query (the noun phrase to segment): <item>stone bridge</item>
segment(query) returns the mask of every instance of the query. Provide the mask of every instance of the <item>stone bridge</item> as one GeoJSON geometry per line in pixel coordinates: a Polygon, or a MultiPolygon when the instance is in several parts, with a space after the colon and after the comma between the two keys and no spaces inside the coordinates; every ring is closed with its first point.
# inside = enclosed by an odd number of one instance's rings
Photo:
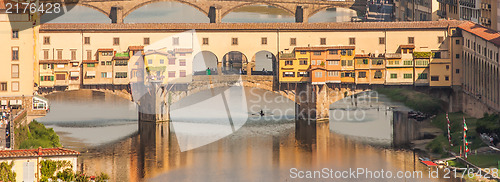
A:
{"type": "Polygon", "coordinates": [[[155,92],[151,92],[136,100],[139,105],[139,120],[143,121],[158,122],[170,120],[169,111],[170,105],[188,96],[204,91],[222,87],[239,86],[251,88],[257,88],[273,92],[288,98],[296,103],[296,118],[303,120],[328,120],[329,116],[329,106],[335,102],[348,96],[368,90],[364,89],[349,88],[350,85],[340,85],[342,84],[331,85],[327,84],[323,85],[312,85],[309,83],[285,84],[281,85],[274,82],[274,76],[220,75],[198,75],[193,77],[193,81],[187,85],[187,89],[181,90],[170,90],[170,88],[162,86],[157,86],[155,92]],[[153,110],[155,114],[151,114],[153,110]]]}
{"type": "MultiPolygon", "coordinates": [[[[92,8],[108,16],[112,21],[112,23],[123,23],[124,18],[136,9],[152,3],[163,1],[170,1],[177,2],[188,5],[197,9],[209,17],[211,23],[220,23],[223,17],[238,8],[249,5],[267,5],[282,9],[294,16],[295,16],[296,22],[307,22],[308,18],[320,11],[335,7],[346,8],[350,8],[355,10],[364,12],[366,9],[366,0],[82,0],[78,1],[65,1],[67,5],[75,4],[92,8]]],[[[41,2],[50,2],[55,0],[41,0],[41,2]]]]}
{"type": "MultiPolygon", "coordinates": [[[[186,97],[200,92],[222,87],[240,86],[248,88],[257,88],[276,93],[296,103],[296,115],[297,119],[304,119],[323,120],[329,118],[329,106],[335,102],[348,96],[369,90],[369,88],[357,88],[352,85],[333,84],[317,85],[313,85],[309,83],[295,83],[285,84],[287,83],[278,84],[275,80],[274,76],[270,75],[263,76],[259,75],[194,75],[190,84],[181,84],[166,86],[158,86],[155,92],[149,95],[147,94],[141,98],[134,98],[129,86],[117,88],[109,85],[100,87],[81,87],[80,89],[95,91],[118,96],[134,102],[137,102],[139,106],[139,119],[145,121],[167,121],[170,119],[169,114],[170,105],[179,101],[186,97]],[[145,111],[154,111],[161,114],[149,114],[145,111]],[[178,86],[181,86],[179,90],[178,86]]],[[[43,96],[65,90],[46,90],[38,93],[43,96]]]]}

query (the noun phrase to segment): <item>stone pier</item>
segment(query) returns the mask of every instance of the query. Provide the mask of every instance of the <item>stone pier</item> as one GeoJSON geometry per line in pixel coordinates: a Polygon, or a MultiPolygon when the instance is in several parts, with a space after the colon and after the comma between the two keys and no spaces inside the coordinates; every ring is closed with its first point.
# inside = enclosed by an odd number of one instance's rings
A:
{"type": "Polygon", "coordinates": [[[170,121],[170,107],[168,101],[168,92],[165,88],[161,86],[161,83],[157,82],[153,82],[151,86],[150,91],[140,98],[139,103],[139,122],[166,122],[170,121]]]}
{"type": "Polygon", "coordinates": [[[331,101],[328,93],[330,89],[327,85],[314,85],[310,83],[301,83],[296,85],[295,92],[295,99],[296,105],[295,112],[296,120],[304,120],[318,122],[316,121],[324,122],[328,122],[329,118],[329,106],[331,101]]]}

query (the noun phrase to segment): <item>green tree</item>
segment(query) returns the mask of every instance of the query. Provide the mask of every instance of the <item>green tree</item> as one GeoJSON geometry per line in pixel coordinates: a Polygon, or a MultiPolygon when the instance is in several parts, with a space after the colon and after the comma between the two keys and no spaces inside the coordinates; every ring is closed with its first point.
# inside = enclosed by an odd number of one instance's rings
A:
{"type": "Polygon", "coordinates": [[[6,162],[2,162],[1,164],[0,162],[0,180],[3,181],[8,181],[15,182],[16,180],[16,173],[12,171],[13,163],[12,161],[10,164],[6,162]]]}

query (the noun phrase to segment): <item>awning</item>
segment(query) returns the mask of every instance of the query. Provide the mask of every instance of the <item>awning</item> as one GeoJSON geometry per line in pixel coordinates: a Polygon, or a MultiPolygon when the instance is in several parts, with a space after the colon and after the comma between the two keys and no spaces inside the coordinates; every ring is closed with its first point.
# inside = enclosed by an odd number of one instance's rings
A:
{"type": "Polygon", "coordinates": [[[1,104],[2,106],[6,106],[7,104],[7,100],[1,100],[1,104]]]}
{"type": "Polygon", "coordinates": [[[50,101],[48,99],[41,96],[35,95],[34,94],[33,99],[47,102],[50,101]]]}
{"type": "Polygon", "coordinates": [[[70,75],[72,77],[79,77],[79,72],[71,72],[70,75]]]}
{"type": "Polygon", "coordinates": [[[22,100],[10,100],[10,105],[22,105],[22,100]]]}
{"type": "Polygon", "coordinates": [[[96,71],[87,71],[86,74],[86,76],[95,76],[96,75],[96,71]]]}

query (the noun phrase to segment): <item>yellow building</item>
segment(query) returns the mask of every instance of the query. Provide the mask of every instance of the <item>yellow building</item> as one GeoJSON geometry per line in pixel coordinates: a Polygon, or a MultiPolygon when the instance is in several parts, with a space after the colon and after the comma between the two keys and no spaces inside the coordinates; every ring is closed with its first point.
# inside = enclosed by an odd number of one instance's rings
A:
{"type": "Polygon", "coordinates": [[[430,61],[430,84],[428,85],[435,87],[450,87],[452,82],[451,75],[451,60],[446,56],[448,55],[444,52],[436,51],[437,52],[432,52],[432,57],[430,61]]]}
{"type": "Polygon", "coordinates": [[[310,80],[309,72],[310,64],[310,52],[305,50],[294,50],[290,53],[279,53],[279,79],[280,83],[290,83],[309,82],[310,80]]]}
{"type": "Polygon", "coordinates": [[[355,81],[355,74],[354,61],[355,53],[354,49],[349,49],[342,49],[341,52],[341,56],[340,60],[341,64],[341,74],[340,72],[341,78],[341,82],[344,83],[354,83],[355,81]]]}
{"type": "Polygon", "coordinates": [[[413,54],[415,47],[414,45],[400,45],[397,53],[390,54],[386,54],[386,85],[413,85],[413,54]]]}
{"type": "Polygon", "coordinates": [[[370,74],[368,75],[370,78],[370,84],[385,84],[385,68],[386,70],[385,64],[385,60],[384,55],[381,55],[371,54],[370,61],[370,74]]]}
{"type": "Polygon", "coordinates": [[[112,62],[113,66],[112,68],[113,74],[113,86],[119,86],[117,85],[123,86],[127,86],[130,82],[130,78],[128,66],[128,63],[130,59],[130,55],[129,57],[130,52],[126,52],[122,53],[116,53],[114,57],[112,62]]]}
{"type": "Polygon", "coordinates": [[[355,83],[358,84],[369,84],[371,83],[370,70],[370,66],[369,61],[370,55],[368,54],[357,54],[355,57],[355,83]]]}
{"type": "Polygon", "coordinates": [[[70,60],[42,60],[39,62],[40,78],[39,91],[46,90],[65,90],[68,88],[69,80],[69,72],[70,64],[69,66],[70,60]]]}

